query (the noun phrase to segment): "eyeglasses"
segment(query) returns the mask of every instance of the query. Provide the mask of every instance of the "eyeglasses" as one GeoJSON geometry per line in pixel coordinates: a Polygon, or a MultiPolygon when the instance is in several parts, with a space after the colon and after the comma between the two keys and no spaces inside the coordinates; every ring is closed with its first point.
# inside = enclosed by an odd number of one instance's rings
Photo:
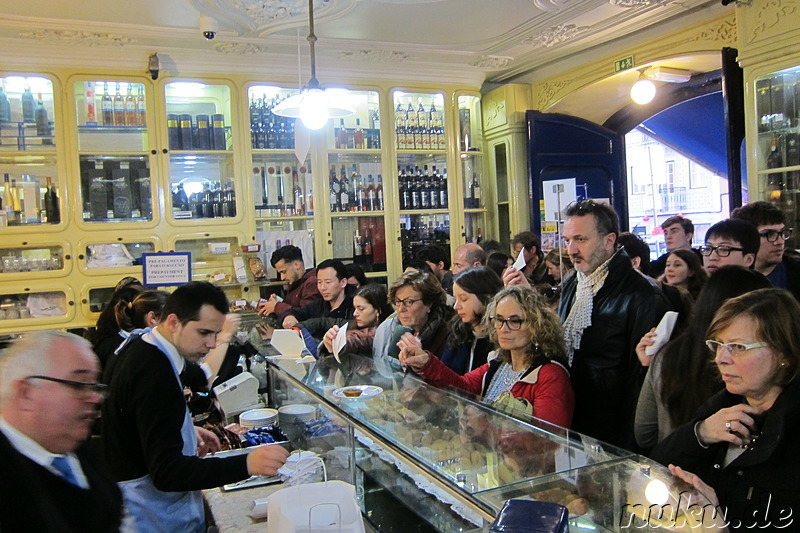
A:
{"type": "Polygon", "coordinates": [[[706,256],[710,256],[713,251],[715,251],[719,257],[728,257],[732,251],[737,251],[744,252],[743,248],[726,245],[713,246],[711,245],[704,245],[699,247],[700,255],[706,256]]]}
{"type": "Polygon", "coordinates": [[[748,344],[736,343],[724,343],[713,340],[706,340],[705,342],[707,346],[714,354],[718,353],[723,348],[727,349],[730,354],[735,357],[739,356],[750,350],[763,347],[767,347],[768,343],[760,342],[748,344]]]}
{"type": "Polygon", "coordinates": [[[773,242],[777,241],[779,237],[785,240],[789,239],[792,235],[792,229],[788,228],[784,228],[784,229],[780,231],[774,230],[767,230],[759,233],[760,237],[764,238],[769,242],[773,242]]]}
{"type": "Polygon", "coordinates": [[[67,386],[77,393],[80,398],[87,398],[92,394],[98,394],[105,398],[108,392],[108,387],[106,384],[98,383],[88,383],[61,379],[48,376],[35,375],[33,376],[28,376],[24,379],[37,379],[54,382],[67,386]]]}
{"type": "Polygon", "coordinates": [[[506,319],[496,316],[492,316],[488,318],[490,322],[496,329],[500,330],[504,325],[508,327],[509,330],[514,331],[519,330],[524,322],[522,318],[513,317],[506,319]]]}
{"type": "Polygon", "coordinates": [[[402,304],[404,307],[409,308],[413,306],[417,302],[422,301],[422,299],[405,298],[407,299],[394,299],[392,303],[395,307],[399,307],[402,304]]]}

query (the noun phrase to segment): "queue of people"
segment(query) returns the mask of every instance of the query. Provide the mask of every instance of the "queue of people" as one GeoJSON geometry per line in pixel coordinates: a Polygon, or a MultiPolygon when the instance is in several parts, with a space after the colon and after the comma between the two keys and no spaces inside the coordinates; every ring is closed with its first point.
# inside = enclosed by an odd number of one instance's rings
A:
{"type": "MultiPolygon", "coordinates": [[[[785,288],[796,294],[800,279],[796,260],[785,251],[785,240],[792,234],[772,205],[756,201],[708,229],[703,246],[691,249],[694,227],[688,219],[673,217],[663,223],[668,253],[650,263],[648,246],[634,234],[620,234],[617,213],[606,203],[586,200],[568,206],[563,228],[564,248],[543,253],[538,235],[526,232],[515,238],[512,254],[523,255],[525,266],[518,271],[504,252],[470,243],[457,247],[451,261],[440,248],[427,247],[388,288],[333,259],[320,262],[316,269],[306,267],[300,250],[290,245],[276,250],[270,261],[288,287],[284,298],[269,297],[257,309],[283,327],[298,329],[319,359],[332,357],[334,340],[347,323],[344,352],[368,358],[383,377],[408,373],[435,386],[462,390],[489,406],[525,418],[542,420],[660,460],[719,505],[740,508],[769,492],[782,507],[795,504],[794,491],[776,481],[778,469],[793,472],[799,465],[791,437],[797,430],[797,332],[788,317],[800,316],[800,307],[785,288]],[[671,308],[681,315],[667,343],[650,355],[661,316],[671,308]]],[[[146,290],[134,280],[124,280],[99,320],[94,345],[99,360],[80,337],[46,333],[26,335],[0,358],[0,445],[14,458],[0,468],[4,475],[27,475],[25,489],[68,501],[88,501],[105,510],[97,523],[84,524],[63,504],[41,518],[42,530],[89,531],[203,531],[205,522],[199,490],[240,480],[254,474],[273,475],[289,454],[279,446],[262,447],[239,457],[199,460],[221,446],[215,434],[193,424],[183,391],[189,374],[198,372],[206,386],[212,382],[238,325],[222,290],[206,282],[189,283],[170,294],[146,290]],[[93,463],[83,444],[102,406],[103,453],[111,477],[93,463]],[[77,422],[73,428],[39,427],[48,420],[38,409],[54,399],[70,394],[58,407],[64,418],[77,422]],[[65,478],[56,462],[72,466],[71,477],[65,478]],[[93,494],[78,494],[56,476],[93,494]],[[40,359],[20,362],[35,347],[40,359]]],[[[0,527],[13,524],[2,506],[0,527]]]]}

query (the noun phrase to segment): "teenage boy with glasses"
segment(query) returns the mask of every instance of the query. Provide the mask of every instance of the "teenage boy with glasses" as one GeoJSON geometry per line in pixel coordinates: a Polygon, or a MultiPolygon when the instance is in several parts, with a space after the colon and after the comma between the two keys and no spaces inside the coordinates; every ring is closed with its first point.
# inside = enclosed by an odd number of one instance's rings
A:
{"type": "Polygon", "coordinates": [[[763,201],[757,201],[735,209],[731,216],[734,218],[748,221],[755,225],[760,237],[760,245],[755,261],[755,269],[766,276],[774,287],[787,289],[794,295],[796,299],[800,299],[800,260],[786,253],[787,241],[792,235],[792,228],[787,228],[785,214],[774,204],[763,201]]]}
{"type": "Polygon", "coordinates": [[[704,245],[699,248],[703,258],[704,269],[710,275],[723,266],[737,265],[752,269],[759,249],[760,239],[755,226],[749,222],[740,219],[729,218],[712,225],[706,233],[704,245]]]}

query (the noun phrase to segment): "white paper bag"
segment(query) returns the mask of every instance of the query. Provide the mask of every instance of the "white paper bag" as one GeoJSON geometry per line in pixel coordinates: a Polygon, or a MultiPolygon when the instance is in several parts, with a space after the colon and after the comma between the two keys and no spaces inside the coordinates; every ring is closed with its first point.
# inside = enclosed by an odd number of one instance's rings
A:
{"type": "Polygon", "coordinates": [[[357,503],[354,486],[342,481],[335,480],[318,483],[305,484],[282,489],[269,496],[267,533],[324,533],[328,532],[363,533],[365,530],[361,513],[357,503]]]}

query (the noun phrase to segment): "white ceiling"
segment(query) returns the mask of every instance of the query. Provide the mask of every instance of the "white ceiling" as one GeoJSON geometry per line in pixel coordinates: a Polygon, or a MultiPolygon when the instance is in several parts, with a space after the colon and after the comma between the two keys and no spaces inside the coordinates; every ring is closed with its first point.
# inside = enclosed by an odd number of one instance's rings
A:
{"type": "MultiPolygon", "coordinates": [[[[334,77],[338,83],[358,78],[465,83],[479,87],[483,81],[535,81],[537,73],[571,57],[571,61],[592,49],[613,47],[616,39],[672,29],[719,14],[719,0],[314,0],[319,81],[334,77]]],[[[39,49],[52,64],[87,63],[112,68],[131,60],[144,66],[148,53],[158,51],[167,70],[186,70],[188,64],[218,72],[270,72],[280,76],[297,76],[298,44],[307,71],[307,0],[1,0],[0,5],[0,56],[39,49]],[[214,41],[204,40],[197,25],[201,15],[211,15],[220,25],[214,41]]]]}

